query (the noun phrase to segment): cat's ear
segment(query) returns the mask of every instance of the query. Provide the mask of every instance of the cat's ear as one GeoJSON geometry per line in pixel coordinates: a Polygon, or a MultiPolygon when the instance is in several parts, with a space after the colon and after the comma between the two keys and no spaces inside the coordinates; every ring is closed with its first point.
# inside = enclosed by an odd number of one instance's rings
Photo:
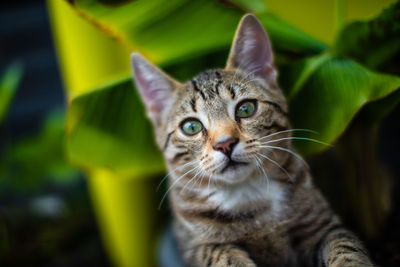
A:
{"type": "Polygon", "coordinates": [[[268,35],[261,24],[255,16],[251,14],[246,14],[241,20],[237,29],[228,60],[227,62],[226,69],[234,69],[238,68],[249,74],[254,74],[256,77],[264,79],[268,82],[276,82],[277,75],[277,71],[274,65],[273,53],[268,35]]]}
{"type": "Polygon", "coordinates": [[[170,77],[138,53],[135,52],[131,54],[131,63],[134,81],[143,101],[145,105],[148,117],[157,125],[160,121],[161,116],[166,107],[172,102],[173,94],[174,89],[180,84],[170,77]]]}

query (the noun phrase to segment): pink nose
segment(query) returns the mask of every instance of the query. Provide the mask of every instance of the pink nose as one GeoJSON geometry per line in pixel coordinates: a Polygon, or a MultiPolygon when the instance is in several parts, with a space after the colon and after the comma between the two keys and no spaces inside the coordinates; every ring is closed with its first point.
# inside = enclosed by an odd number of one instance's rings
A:
{"type": "Polygon", "coordinates": [[[228,137],[229,138],[225,138],[222,140],[217,142],[213,147],[214,150],[219,151],[220,151],[229,157],[230,157],[234,147],[238,142],[239,140],[238,138],[228,137]]]}

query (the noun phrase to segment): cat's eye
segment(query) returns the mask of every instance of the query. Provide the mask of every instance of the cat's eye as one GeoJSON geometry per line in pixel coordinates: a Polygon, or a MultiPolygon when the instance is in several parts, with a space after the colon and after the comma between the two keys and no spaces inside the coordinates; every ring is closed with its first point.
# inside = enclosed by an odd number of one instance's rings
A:
{"type": "Polygon", "coordinates": [[[254,100],[245,100],[238,104],[236,108],[235,115],[236,118],[247,118],[253,115],[254,115],[255,112],[257,108],[257,102],[254,100]]]}
{"type": "Polygon", "coordinates": [[[182,130],[184,134],[191,136],[196,134],[203,130],[203,126],[201,122],[199,120],[195,119],[186,119],[181,125],[181,130],[182,130]]]}

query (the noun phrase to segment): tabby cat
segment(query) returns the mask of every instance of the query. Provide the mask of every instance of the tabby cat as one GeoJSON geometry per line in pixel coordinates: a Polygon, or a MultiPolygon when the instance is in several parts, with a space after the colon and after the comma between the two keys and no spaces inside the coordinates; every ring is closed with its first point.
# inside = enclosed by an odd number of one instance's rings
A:
{"type": "Polygon", "coordinates": [[[169,187],[170,201],[174,215],[174,230],[184,262],[189,266],[373,266],[364,247],[354,234],[344,228],[339,218],[333,213],[324,197],[313,185],[309,170],[291,146],[292,132],[288,117],[288,110],[285,98],[277,83],[277,71],[274,64],[270,41],[263,27],[254,15],[248,14],[243,17],[238,27],[227,63],[225,68],[204,71],[188,82],[181,83],[168,76],[137,53],[131,55],[134,80],[154,127],[156,140],[163,153],[169,172],[169,187]]]}

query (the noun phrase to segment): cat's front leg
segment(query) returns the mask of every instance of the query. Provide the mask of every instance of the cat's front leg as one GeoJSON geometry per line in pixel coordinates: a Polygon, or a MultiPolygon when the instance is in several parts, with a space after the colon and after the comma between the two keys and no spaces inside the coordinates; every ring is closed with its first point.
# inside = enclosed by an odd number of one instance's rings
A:
{"type": "Polygon", "coordinates": [[[370,260],[368,255],[361,243],[356,236],[344,228],[340,228],[334,230],[327,233],[321,241],[320,245],[318,249],[319,266],[336,267],[364,267],[375,266],[370,260]]]}
{"type": "Polygon", "coordinates": [[[231,266],[240,267],[256,267],[256,265],[250,258],[247,252],[241,249],[236,246],[229,244],[209,244],[205,245],[201,245],[190,251],[189,250],[187,256],[187,261],[190,266],[194,266],[198,267],[202,266],[223,267],[231,266]]]}

